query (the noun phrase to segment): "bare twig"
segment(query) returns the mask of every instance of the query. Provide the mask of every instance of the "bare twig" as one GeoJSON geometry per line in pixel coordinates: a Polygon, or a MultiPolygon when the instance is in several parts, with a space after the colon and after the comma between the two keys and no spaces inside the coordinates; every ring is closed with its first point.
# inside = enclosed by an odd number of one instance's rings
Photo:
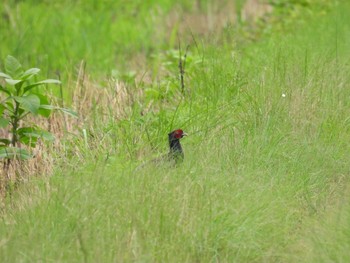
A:
{"type": "Polygon", "coordinates": [[[179,62],[178,66],[179,66],[180,79],[181,91],[184,96],[185,90],[184,78],[185,70],[186,60],[187,54],[189,47],[189,45],[187,45],[186,49],[183,60],[182,57],[181,43],[179,39],[179,62]]]}

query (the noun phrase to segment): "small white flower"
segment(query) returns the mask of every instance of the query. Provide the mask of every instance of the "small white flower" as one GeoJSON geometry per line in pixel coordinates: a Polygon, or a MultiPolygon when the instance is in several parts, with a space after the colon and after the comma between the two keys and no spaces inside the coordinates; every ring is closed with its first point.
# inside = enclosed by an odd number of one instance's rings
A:
{"type": "Polygon", "coordinates": [[[285,98],[286,96],[286,94],[284,93],[282,93],[282,97],[285,98]]]}

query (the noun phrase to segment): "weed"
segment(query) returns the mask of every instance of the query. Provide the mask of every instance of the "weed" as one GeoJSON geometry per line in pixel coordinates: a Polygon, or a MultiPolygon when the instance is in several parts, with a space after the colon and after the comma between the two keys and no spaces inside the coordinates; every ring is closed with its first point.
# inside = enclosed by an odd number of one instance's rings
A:
{"type": "MultiPolygon", "coordinates": [[[[60,110],[71,115],[76,116],[72,111],[54,106],[49,103],[49,99],[41,89],[35,88],[47,84],[60,84],[60,81],[52,79],[43,80],[32,83],[28,82],[41,71],[37,68],[33,68],[26,70],[23,69],[21,64],[12,56],[6,57],[5,67],[6,73],[0,71],[0,77],[5,78],[6,86],[0,86],[0,91],[4,97],[1,102],[0,107],[0,127],[9,129],[11,135],[10,139],[5,137],[0,139],[0,159],[5,159],[4,164],[5,175],[8,171],[12,160],[26,160],[34,156],[23,147],[22,144],[26,145],[32,148],[36,146],[39,139],[50,141],[54,140],[54,135],[34,124],[29,125],[25,124],[25,118],[29,115],[39,115],[46,118],[50,116],[52,110],[60,110]]],[[[4,190],[3,185],[7,185],[6,177],[1,183],[0,192],[4,190]]]]}

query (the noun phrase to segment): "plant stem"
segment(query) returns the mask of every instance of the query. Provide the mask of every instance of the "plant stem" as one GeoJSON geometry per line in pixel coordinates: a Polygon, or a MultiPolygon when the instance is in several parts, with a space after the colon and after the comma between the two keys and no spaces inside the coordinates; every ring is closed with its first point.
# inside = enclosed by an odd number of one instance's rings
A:
{"type": "Polygon", "coordinates": [[[12,124],[12,136],[11,143],[13,147],[15,147],[17,143],[17,132],[19,120],[20,119],[18,115],[19,111],[19,104],[16,100],[15,102],[15,107],[14,114],[12,118],[13,119],[12,124]]]}

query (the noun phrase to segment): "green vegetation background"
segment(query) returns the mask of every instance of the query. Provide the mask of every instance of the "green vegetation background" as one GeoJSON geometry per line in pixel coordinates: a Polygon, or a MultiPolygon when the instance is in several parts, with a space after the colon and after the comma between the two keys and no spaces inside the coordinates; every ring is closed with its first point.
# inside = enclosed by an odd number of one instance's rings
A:
{"type": "Polygon", "coordinates": [[[42,68],[48,77],[62,76],[68,104],[75,91],[81,59],[87,62],[86,74],[108,94],[106,79],[114,71],[123,72],[117,77],[129,84],[128,89],[136,94],[140,89],[144,95],[129,106],[128,115],[118,119],[110,106],[108,117],[100,115],[99,105],[92,105],[86,124],[62,138],[60,150],[50,149],[50,155],[54,156],[54,176],[38,176],[21,185],[2,208],[0,224],[0,261],[5,262],[114,262],[118,261],[159,262],[344,262],[350,261],[349,150],[349,107],[350,7],[345,1],[273,1],[274,13],[252,25],[243,21],[238,25],[229,25],[219,32],[212,32],[207,36],[192,35],[184,36],[183,49],[192,38],[186,75],[186,94],[182,95],[179,88],[177,62],[177,26],[170,30],[165,24],[166,17],[173,11],[214,15],[210,11],[215,1],[198,1],[196,5],[189,5],[187,1],[170,1],[56,1],[6,1],[0,8],[2,17],[0,27],[2,37],[0,57],[12,54],[26,65],[42,68]],[[178,168],[148,166],[135,170],[139,163],[167,150],[166,133],[177,127],[183,128],[191,135],[183,141],[186,156],[184,164],[178,168]],[[145,59],[141,73],[131,63],[140,53],[145,59]],[[132,71],[142,75],[144,70],[151,76],[149,82],[135,81],[132,71]]]}

